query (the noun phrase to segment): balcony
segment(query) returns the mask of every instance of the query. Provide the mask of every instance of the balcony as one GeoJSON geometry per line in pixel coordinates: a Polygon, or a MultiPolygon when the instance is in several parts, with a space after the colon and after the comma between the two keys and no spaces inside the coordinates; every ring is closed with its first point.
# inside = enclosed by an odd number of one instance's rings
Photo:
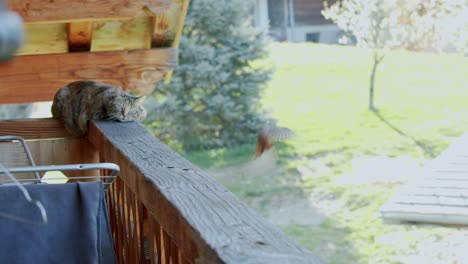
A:
{"type": "MultiPolygon", "coordinates": [[[[117,122],[90,121],[88,135],[82,138],[72,137],[58,120],[47,119],[6,120],[0,121],[0,135],[16,135],[26,139],[36,165],[51,165],[104,162],[111,162],[120,165],[120,173],[106,194],[113,238],[119,263],[322,263],[319,259],[285,235],[204,172],[162,143],[136,122],[123,123],[117,122]]],[[[10,2],[10,8],[23,16],[28,40],[14,59],[0,64],[0,103],[25,103],[51,100],[58,89],[70,82],[82,79],[93,79],[122,86],[141,94],[150,94],[159,78],[170,79],[171,72],[177,64],[177,48],[188,4],[188,0],[82,1],[74,7],[74,1],[59,0],[51,2],[19,0],[10,2]]],[[[74,174],[66,174],[70,180],[74,174]]],[[[95,170],[96,175],[105,173],[95,170]]]]}

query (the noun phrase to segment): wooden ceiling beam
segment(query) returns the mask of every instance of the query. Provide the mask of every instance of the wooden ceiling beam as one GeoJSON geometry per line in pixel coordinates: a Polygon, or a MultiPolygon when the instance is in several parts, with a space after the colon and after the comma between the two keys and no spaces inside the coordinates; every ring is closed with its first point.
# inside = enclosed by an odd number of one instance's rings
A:
{"type": "Polygon", "coordinates": [[[6,0],[9,8],[21,15],[26,23],[57,21],[64,22],[70,22],[80,20],[120,19],[131,18],[144,8],[147,8],[153,12],[162,12],[166,11],[170,8],[171,0],[98,0],[56,0],[52,1],[48,0],[6,0]]]}
{"type": "Polygon", "coordinates": [[[76,80],[91,79],[121,86],[125,89],[129,89],[138,94],[148,94],[152,92],[157,81],[162,78],[163,74],[175,68],[177,61],[177,50],[173,48],[155,49],[126,51],[92,52],[19,56],[8,62],[0,64],[0,104],[23,103],[46,101],[52,101],[56,91],[67,84],[76,80]]]}

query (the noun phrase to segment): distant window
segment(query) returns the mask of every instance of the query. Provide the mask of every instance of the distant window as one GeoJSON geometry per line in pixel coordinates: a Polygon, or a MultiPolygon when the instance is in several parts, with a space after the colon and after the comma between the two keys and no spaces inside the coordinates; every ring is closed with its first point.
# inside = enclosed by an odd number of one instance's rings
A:
{"type": "MultiPolygon", "coordinates": [[[[327,24],[332,22],[326,20],[322,15],[321,12],[323,9],[323,0],[293,0],[294,7],[295,25],[300,26],[314,25],[327,24]]],[[[329,1],[330,5],[336,1],[329,1]]]]}
{"type": "Polygon", "coordinates": [[[320,39],[320,33],[307,33],[306,36],[306,40],[307,42],[311,42],[318,43],[320,39]]]}

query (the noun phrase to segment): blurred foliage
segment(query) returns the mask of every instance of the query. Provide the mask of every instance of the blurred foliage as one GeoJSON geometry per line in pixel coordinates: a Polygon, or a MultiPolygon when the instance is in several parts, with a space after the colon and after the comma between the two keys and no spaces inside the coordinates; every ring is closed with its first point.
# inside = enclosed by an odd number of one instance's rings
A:
{"type": "Polygon", "coordinates": [[[26,118],[30,116],[32,112],[33,106],[32,104],[14,104],[8,105],[10,104],[3,104],[5,105],[0,105],[0,119],[19,119],[26,118]]]}

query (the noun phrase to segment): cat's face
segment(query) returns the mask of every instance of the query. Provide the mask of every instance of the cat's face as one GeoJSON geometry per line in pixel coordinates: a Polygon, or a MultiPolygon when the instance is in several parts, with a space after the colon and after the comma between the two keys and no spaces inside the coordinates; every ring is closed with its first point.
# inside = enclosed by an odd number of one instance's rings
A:
{"type": "Polygon", "coordinates": [[[134,97],[130,95],[124,93],[120,93],[115,96],[107,105],[107,114],[109,119],[123,122],[130,121],[139,121],[143,120],[146,116],[146,111],[143,106],[144,97],[134,97]]]}

